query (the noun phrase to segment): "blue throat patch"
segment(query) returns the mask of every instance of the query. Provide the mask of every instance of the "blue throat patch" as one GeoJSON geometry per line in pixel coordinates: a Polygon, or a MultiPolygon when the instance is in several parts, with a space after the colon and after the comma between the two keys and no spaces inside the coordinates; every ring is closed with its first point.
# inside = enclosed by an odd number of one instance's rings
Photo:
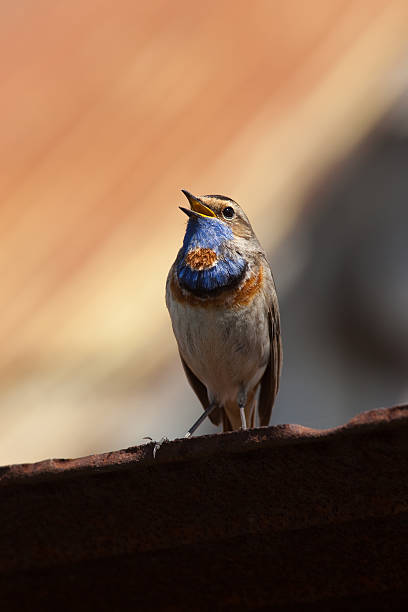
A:
{"type": "Polygon", "coordinates": [[[177,276],[181,285],[194,293],[203,294],[210,293],[236,283],[242,276],[246,267],[245,260],[228,247],[234,236],[232,231],[224,222],[212,217],[190,217],[186,230],[182,248],[179,254],[177,266],[177,276]],[[201,270],[193,270],[185,261],[186,255],[190,252],[201,248],[214,250],[218,259],[212,267],[201,270]]]}

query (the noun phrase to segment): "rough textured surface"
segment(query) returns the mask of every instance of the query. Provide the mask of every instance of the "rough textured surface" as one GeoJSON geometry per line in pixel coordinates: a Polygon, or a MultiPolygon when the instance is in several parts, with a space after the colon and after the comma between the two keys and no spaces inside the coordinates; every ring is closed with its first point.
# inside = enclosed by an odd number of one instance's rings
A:
{"type": "Polygon", "coordinates": [[[408,540],[408,406],[364,413],[341,428],[319,431],[288,425],[174,441],[163,445],[154,461],[151,444],[112,453],[72,460],[50,460],[32,465],[20,465],[0,468],[0,601],[2,609],[115,609],[130,603],[138,609],[193,610],[215,609],[230,610],[260,609],[295,610],[329,610],[394,609],[408,602],[407,544],[408,540]]]}

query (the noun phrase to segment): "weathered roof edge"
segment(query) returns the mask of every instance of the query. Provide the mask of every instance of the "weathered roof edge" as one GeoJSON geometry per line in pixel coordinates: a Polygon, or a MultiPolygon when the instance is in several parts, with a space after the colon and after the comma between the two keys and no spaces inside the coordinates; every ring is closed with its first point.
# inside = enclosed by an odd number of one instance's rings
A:
{"type": "Polygon", "coordinates": [[[408,405],[400,405],[388,408],[371,410],[359,414],[343,425],[331,429],[319,430],[297,425],[287,424],[194,437],[190,439],[177,439],[173,441],[164,441],[154,460],[153,455],[154,442],[121,450],[71,459],[48,459],[30,464],[18,464],[0,467],[0,485],[29,482],[67,475],[72,475],[87,471],[115,471],[120,469],[164,463],[195,460],[213,455],[247,452],[261,447],[280,446],[294,444],[308,443],[326,438],[340,438],[356,434],[367,433],[386,428],[395,428],[408,423],[408,405]]]}

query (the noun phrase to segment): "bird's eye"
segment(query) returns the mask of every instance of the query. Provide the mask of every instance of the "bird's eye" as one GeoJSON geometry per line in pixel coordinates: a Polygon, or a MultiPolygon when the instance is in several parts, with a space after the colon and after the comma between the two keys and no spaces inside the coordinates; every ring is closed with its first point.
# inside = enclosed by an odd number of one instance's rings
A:
{"type": "Polygon", "coordinates": [[[223,209],[222,213],[225,219],[231,219],[234,217],[235,213],[233,208],[229,206],[228,206],[223,209]]]}

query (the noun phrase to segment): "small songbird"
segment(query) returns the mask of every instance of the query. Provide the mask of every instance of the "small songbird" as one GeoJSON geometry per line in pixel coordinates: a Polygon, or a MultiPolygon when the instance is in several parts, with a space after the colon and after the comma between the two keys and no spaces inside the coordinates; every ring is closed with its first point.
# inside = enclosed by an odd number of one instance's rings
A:
{"type": "Polygon", "coordinates": [[[187,432],[186,437],[191,435],[207,416],[217,425],[222,422],[224,431],[255,426],[255,412],[257,404],[260,425],[268,425],[274,401],[278,390],[282,358],[279,307],[273,277],[264,252],[243,210],[236,202],[225,196],[211,195],[197,197],[183,190],[190,204],[190,209],[179,207],[189,217],[183,244],[169,273],[166,288],[166,300],[185,373],[205,411],[187,432]]]}

